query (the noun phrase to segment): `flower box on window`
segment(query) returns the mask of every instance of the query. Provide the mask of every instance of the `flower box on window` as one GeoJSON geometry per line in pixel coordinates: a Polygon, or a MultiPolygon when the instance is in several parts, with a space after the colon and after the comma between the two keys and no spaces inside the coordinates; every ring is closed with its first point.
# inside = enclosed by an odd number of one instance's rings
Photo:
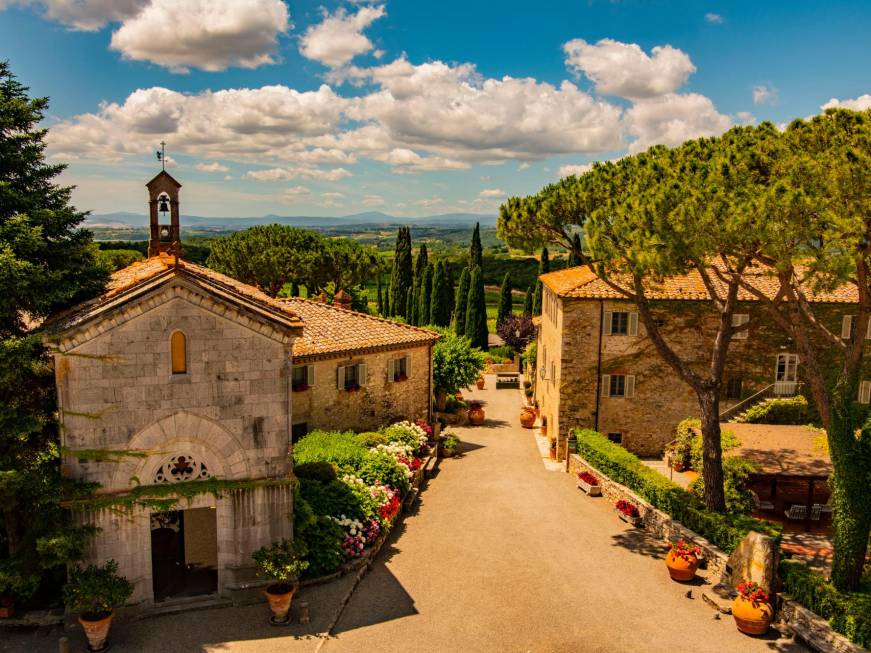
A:
{"type": "Polygon", "coordinates": [[[582,472],[578,474],[577,486],[590,496],[601,496],[601,487],[599,479],[590,473],[588,472],[582,472]]]}
{"type": "Polygon", "coordinates": [[[347,392],[352,393],[359,391],[361,388],[359,384],[352,384],[345,387],[345,388],[347,392]]]}

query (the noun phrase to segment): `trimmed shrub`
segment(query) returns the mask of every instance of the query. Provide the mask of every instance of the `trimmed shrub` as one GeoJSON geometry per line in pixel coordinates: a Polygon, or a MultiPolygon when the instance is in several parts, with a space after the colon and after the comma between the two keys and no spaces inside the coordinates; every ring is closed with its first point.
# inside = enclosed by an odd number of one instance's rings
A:
{"type": "Polygon", "coordinates": [[[736,422],[784,425],[804,425],[814,421],[807,399],[803,396],[799,395],[791,398],[774,398],[768,399],[754,405],[736,418],[736,422]]]}
{"type": "MultiPolygon", "coordinates": [[[[748,486],[749,477],[756,469],[752,463],[740,457],[724,457],[722,462],[723,468],[726,508],[728,512],[738,514],[750,514],[755,506],[752,494],[748,486]]],[[[704,495],[704,477],[701,475],[689,485],[689,491],[702,502],[704,495]]]]}
{"type": "Polygon", "coordinates": [[[332,464],[320,461],[310,462],[295,466],[294,471],[295,476],[301,480],[315,480],[324,483],[329,483],[337,478],[336,469],[332,464]]]}
{"type": "Polygon", "coordinates": [[[780,565],[780,577],[783,583],[784,592],[790,595],[802,605],[828,621],[834,630],[860,646],[867,647],[871,646],[871,592],[867,586],[867,581],[865,591],[841,593],[820,574],[812,570],[802,563],[784,560],[780,565]]]}
{"type": "Polygon", "coordinates": [[[311,506],[296,492],[294,499],[294,535],[307,552],[306,559],[309,563],[309,567],[304,573],[304,577],[317,577],[332,573],[339,569],[345,558],[341,545],[345,535],[344,531],[341,526],[327,516],[315,514],[311,506]]]}
{"type": "Polygon", "coordinates": [[[707,511],[700,500],[658,472],[642,464],[637,457],[601,434],[590,430],[575,430],[579,454],[604,475],[636,492],[651,504],[688,528],[704,537],[727,553],[731,553],[747,533],[752,530],[780,539],[781,526],[739,514],[724,514],[707,511]]]}
{"type": "Polygon", "coordinates": [[[300,484],[300,495],[310,506],[317,515],[345,516],[351,518],[362,520],[365,516],[358,499],[347,484],[337,479],[327,483],[309,479],[300,484]]]}
{"type": "Polygon", "coordinates": [[[390,455],[384,453],[368,452],[361,465],[356,470],[350,470],[369,484],[380,483],[388,485],[398,490],[403,495],[409,490],[410,484],[405,467],[397,463],[390,455]]]}
{"type": "Polygon", "coordinates": [[[355,467],[361,464],[367,453],[367,449],[363,444],[363,440],[358,434],[351,432],[313,431],[302,438],[294,445],[293,454],[295,467],[310,462],[321,462],[332,463],[338,467],[355,467]]]}

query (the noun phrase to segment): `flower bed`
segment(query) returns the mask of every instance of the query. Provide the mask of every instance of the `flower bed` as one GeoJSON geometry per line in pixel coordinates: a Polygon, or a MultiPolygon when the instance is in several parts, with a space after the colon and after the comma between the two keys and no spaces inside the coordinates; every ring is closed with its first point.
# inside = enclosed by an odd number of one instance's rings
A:
{"type": "Polygon", "coordinates": [[[364,556],[383,540],[399,514],[403,496],[421,480],[422,457],[431,455],[431,428],[426,424],[401,422],[374,432],[363,433],[314,431],[301,439],[294,447],[295,470],[300,482],[295,494],[294,531],[305,550],[309,577],[329,576],[364,556]]]}

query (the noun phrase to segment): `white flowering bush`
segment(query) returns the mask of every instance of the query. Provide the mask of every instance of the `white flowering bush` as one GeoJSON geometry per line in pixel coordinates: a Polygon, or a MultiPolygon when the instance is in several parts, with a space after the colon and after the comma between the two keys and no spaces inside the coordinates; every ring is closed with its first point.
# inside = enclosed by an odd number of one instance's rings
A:
{"type": "Polygon", "coordinates": [[[403,421],[384,428],[381,432],[391,443],[401,442],[411,447],[415,455],[425,454],[428,448],[429,435],[423,427],[415,423],[408,421],[403,421]]]}

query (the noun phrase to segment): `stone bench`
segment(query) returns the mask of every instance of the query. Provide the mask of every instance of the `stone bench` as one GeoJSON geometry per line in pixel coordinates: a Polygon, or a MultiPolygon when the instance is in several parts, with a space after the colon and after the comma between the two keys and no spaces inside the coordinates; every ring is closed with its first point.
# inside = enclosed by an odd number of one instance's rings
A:
{"type": "Polygon", "coordinates": [[[512,388],[519,389],[520,385],[519,377],[519,373],[502,373],[497,375],[496,385],[496,389],[512,388]]]}

